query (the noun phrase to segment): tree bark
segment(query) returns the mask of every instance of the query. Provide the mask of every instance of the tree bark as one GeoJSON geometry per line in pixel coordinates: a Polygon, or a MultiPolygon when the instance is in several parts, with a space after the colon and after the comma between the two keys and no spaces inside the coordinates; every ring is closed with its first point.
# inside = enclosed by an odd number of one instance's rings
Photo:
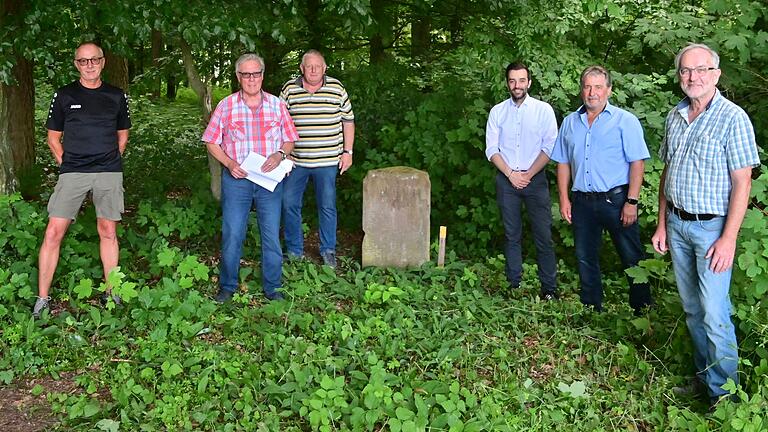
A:
{"type": "Polygon", "coordinates": [[[13,193],[17,190],[18,186],[13,167],[12,144],[8,131],[10,127],[8,113],[10,104],[8,100],[7,88],[10,87],[0,83],[0,194],[9,194],[13,193]]]}
{"type": "MultiPolygon", "coordinates": [[[[210,119],[212,111],[211,91],[211,87],[202,80],[198,71],[189,45],[182,37],[179,40],[183,61],[189,84],[192,89],[198,97],[201,105],[203,124],[207,125],[210,119]]],[[[211,191],[214,197],[219,201],[221,197],[221,164],[208,153],[208,163],[211,176],[211,191]]]]}
{"type": "Polygon", "coordinates": [[[7,99],[9,103],[7,114],[9,121],[9,128],[8,133],[11,143],[14,170],[20,183],[21,191],[29,190],[27,183],[34,183],[36,179],[30,178],[35,160],[34,113],[34,95],[33,62],[17,57],[17,62],[13,69],[13,75],[17,85],[7,86],[7,99]]]}
{"type": "Polygon", "coordinates": [[[177,91],[177,86],[178,84],[176,76],[173,72],[168,72],[166,75],[166,92],[165,97],[169,100],[175,100],[177,91]]]}
{"type": "MultiPolygon", "coordinates": [[[[31,176],[35,159],[34,140],[34,96],[33,63],[17,54],[14,56],[15,64],[11,71],[13,83],[0,83],[0,193],[10,193],[18,190],[27,191],[37,182],[31,176]]],[[[0,6],[0,25],[4,26],[21,20],[24,2],[19,0],[4,0],[0,6]]]]}
{"type": "Polygon", "coordinates": [[[431,36],[431,27],[432,21],[428,11],[416,11],[411,24],[411,39],[412,43],[411,48],[411,56],[414,61],[419,62],[425,61],[430,50],[431,36]]]}
{"type": "Polygon", "coordinates": [[[324,26],[325,22],[319,17],[323,6],[321,0],[307,0],[307,12],[306,19],[310,26],[308,28],[308,36],[309,48],[318,50],[325,55],[325,47],[323,41],[323,37],[326,33],[324,26]]]}
{"type": "Polygon", "coordinates": [[[386,8],[388,0],[371,0],[371,11],[375,23],[373,27],[374,31],[370,38],[369,54],[370,64],[383,64],[386,60],[386,56],[385,47],[387,42],[391,40],[392,36],[392,18],[387,13],[386,8]]]}
{"type": "Polygon", "coordinates": [[[162,56],[162,51],[163,45],[162,38],[163,40],[162,34],[159,30],[153,29],[151,35],[151,50],[152,64],[155,70],[156,78],[153,80],[151,94],[152,99],[156,99],[160,98],[161,88],[160,57],[162,56]]]}
{"type": "Polygon", "coordinates": [[[121,89],[128,94],[129,86],[128,63],[126,58],[106,50],[105,55],[105,60],[104,77],[107,82],[121,89]]]}

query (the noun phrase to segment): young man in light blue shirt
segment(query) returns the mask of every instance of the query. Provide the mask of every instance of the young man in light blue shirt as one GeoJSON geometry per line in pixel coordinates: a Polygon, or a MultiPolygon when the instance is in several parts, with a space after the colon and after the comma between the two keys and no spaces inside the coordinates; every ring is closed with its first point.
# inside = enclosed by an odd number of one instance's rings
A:
{"type": "Polygon", "coordinates": [[[556,279],[556,260],[551,234],[551,202],[546,174],[543,169],[549,160],[557,133],[557,125],[554,112],[550,105],[527,95],[531,82],[529,69],[523,63],[512,63],[506,67],[505,77],[511,97],[493,107],[489,115],[486,130],[486,156],[497,168],[496,184],[497,202],[499,206],[505,231],[505,241],[504,252],[506,260],[505,273],[511,288],[520,287],[522,272],[522,254],[521,245],[522,229],[521,206],[525,205],[529,218],[537,254],[538,273],[541,285],[541,299],[550,300],[558,298],[556,279]]]}

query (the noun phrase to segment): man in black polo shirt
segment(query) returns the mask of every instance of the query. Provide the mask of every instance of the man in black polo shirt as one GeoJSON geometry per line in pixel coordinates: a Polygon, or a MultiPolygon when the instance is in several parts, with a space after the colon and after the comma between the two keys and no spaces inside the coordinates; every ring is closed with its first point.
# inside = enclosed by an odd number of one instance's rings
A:
{"type": "Polygon", "coordinates": [[[105,64],[103,52],[98,45],[89,42],[80,45],[75,52],[74,65],[80,73],[80,79],[57,90],[54,94],[46,124],[48,144],[53,156],[60,167],[59,179],[48,204],[49,220],[39,255],[38,297],[32,313],[36,317],[48,307],[50,286],[57,266],[61,242],[70,224],[76,217],[86,195],[90,192],[96,209],[97,219],[97,229],[100,239],[99,247],[105,280],[108,274],[118,264],[119,248],[115,229],[124,209],[122,163],[121,156],[126,146],[131,125],[126,94],[120,89],[101,81],[101,73],[105,64]]]}

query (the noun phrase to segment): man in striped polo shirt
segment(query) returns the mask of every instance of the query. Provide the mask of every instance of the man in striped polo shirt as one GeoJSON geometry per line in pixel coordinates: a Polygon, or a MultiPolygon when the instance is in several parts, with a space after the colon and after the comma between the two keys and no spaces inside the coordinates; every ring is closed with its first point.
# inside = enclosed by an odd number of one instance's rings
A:
{"type": "Polygon", "coordinates": [[[354,116],[351,104],[345,88],[339,80],[325,75],[327,67],[323,55],[316,50],[309,50],[303,55],[300,67],[302,75],[287,82],[283,87],[280,96],[286,104],[295,124],[299,137],[291,154],[296,166],[285,182],[283,201],[283,213],[285,241],[288,257],[303,257],[302,207],[303,195],[309,179],[313,180],[319,217],[320,253],[325,265],[336,267],[336,234],[337,220],[336,197],[336,176],[344,173],[352,164],[354,136],[354,116]]]}
{"type": "Polygon", "coordinates": [[[721,387],[730,379],[737,383],[738,352],[735,330],[730,318],[731,308],[729,289],[738,233],[746,212],[749,201],[752,168],[760,164],[753,127],[746,113],[738,106],[721,95],[716,86],[721,74],[718,54],[706,45],[692,44],[682,49],[674,60],[682,91],[687,95],[667,116],[665,137],[660,148],[660,155],[665,164],[659,187],[659,211],[658,226],[652,240],[654,249],[662,254],[670,250],[679,293],[694,347],[694,361],[698,376],[687,386],[674,388],[675,394],[708,393],[712,406],[729,393],[721,387]]]}

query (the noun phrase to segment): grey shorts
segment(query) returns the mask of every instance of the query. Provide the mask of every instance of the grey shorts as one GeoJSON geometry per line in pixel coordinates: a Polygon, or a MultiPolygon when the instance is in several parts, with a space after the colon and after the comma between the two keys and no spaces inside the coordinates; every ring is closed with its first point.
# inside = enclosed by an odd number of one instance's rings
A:
{"type": "Polygon", "coordinates": [[[78,213],[86,196],[90,191],[96,210],[96,214],[98,218],[116,221],[121,220],[121,215],[124,211],[124,201],[123,176],[122,172],[104,172],[100,173],[65,173],[60,175],[47,207],[49,217],[56,217],[74,220],[78,213]]]}

